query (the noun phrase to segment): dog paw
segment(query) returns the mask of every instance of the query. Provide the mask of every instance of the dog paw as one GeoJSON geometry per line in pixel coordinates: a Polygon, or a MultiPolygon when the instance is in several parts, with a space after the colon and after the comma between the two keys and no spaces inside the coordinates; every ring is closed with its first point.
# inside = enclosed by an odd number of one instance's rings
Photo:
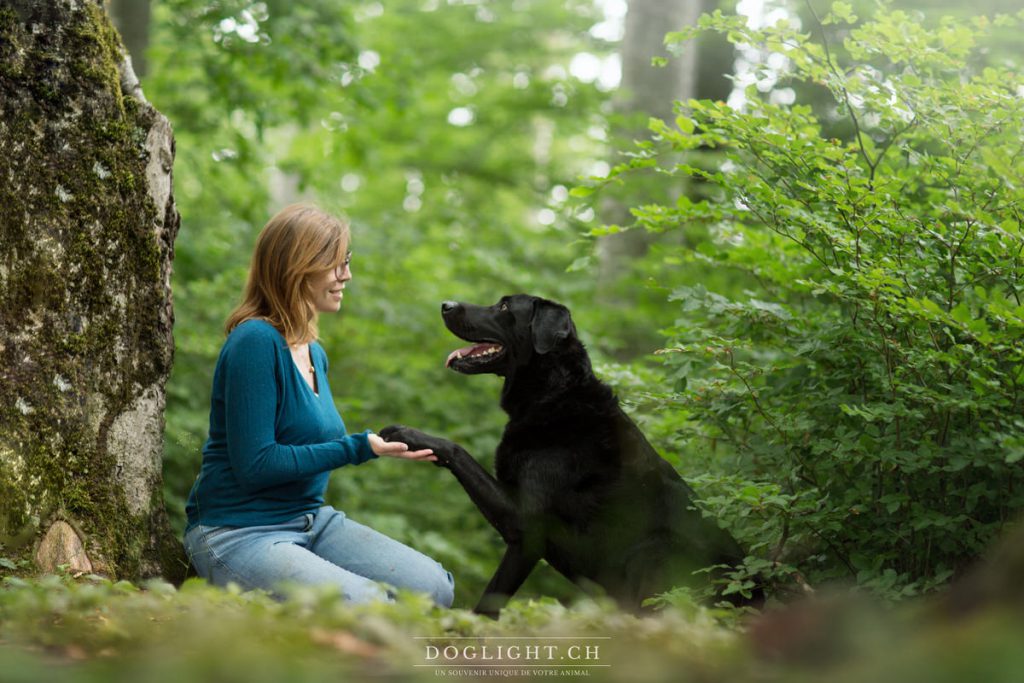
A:
{"type": "Polygon", "coordinates": [[[406,443],[413,450],[417,450],[431,447],[427,442],[434,439],[430,436],[418,430],[402,425],[390,425],[381,430],[379,434],[385,441],[406,443]]]}
{"type": "Polygon", "coordinates": [[[411,450],[432,449],[437,459],[434,464],[440,466],[445,466],[449,463],[450,455],[453,449],[453,443],[447,440],[427,434],[419,430],[401,425],[391,425],[381,430],[378,434],[386,441],[393,441],[406,443],[411,450]]]}
{"type": "Polygon", "coordinates": [[[398,433],[408,428],[401,425],[389,425],[378,432],[379,436],[386,441],[402,441],[397,436],[398,433]]]}

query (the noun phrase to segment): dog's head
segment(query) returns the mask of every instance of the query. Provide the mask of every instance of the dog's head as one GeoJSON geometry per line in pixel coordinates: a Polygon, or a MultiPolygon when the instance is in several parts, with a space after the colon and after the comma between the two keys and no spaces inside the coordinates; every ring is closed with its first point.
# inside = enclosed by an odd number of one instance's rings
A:
{"type": "Polygon", "coordinates": [[[535,354],[546,355],[563,345],[576,340],[576,332],[568,308],[559,304],[542,298],[521,294],[502,297],[495,305],[484,306],[448,301],[442,303],[442,316],[446,325],[453,334],[474,344],[453,351],[447,358],[446,367],[465,374],[490,373],[505,376],[511,369],[527,364],[535,354]]]}

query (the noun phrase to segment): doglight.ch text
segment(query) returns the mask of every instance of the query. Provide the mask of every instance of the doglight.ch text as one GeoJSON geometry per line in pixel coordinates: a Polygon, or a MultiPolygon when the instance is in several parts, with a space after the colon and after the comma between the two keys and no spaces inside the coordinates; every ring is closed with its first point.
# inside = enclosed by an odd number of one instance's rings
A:
{"type": "Polygon", "coordinates": [[[608,637],[484,637],[450,638],[423,638],[423,663],[416,666],[434,669],[435,676],[589,676],[593,668],[609,668],[608,662],[602,661],[602,648],[608,637]]]}

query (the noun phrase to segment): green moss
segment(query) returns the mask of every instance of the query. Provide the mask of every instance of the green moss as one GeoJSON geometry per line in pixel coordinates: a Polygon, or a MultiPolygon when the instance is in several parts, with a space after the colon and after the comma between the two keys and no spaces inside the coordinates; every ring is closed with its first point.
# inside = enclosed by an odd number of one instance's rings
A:
{"type": "Polygon", "coordinates": [[[85,9],[87,17],[82,21],[74,22],[69,32],[68,50],[71,57],[69,66],[76,82],[83,87],[91,86],[106,92],[110,96],[114,98],[118,107],[122,106],[121,99],[117,96],[120,92],[120,82],[119,65],[121,58],[122,44],[119,37],[99,4],[87,3],[85,9]]]}
{"type": "MultiPolygon", "coordinates": [[[[36,528],[32,521],[26,513],[27,508],[26,501],[20,500],[16,493],[20,488],[19,482],[14,479],[12,468],[5,467],[0,470],[0,492],[7,494],[4,499],[7,503],[0,512],[0,545],[9,550],[17,550],[28,544],[34,535],[36,528]],[[20,506],[11,504],[21,502],[20,506]]],[[[6,449],[8,444],[0,444],[0,448],[6,449]]]]}
{"type": "Polygon", "coordinates": [[[167,376],[157,318],[164,304],[159,275],[165,254],[151,228],[157,215],[144,182],[147,160],[144,146],[152,114],[120,90],[120,40],[99,5],[88,3],[81,9],[66,8],[67,28],[41,41],[34,37],[11,9],[0,10],[0,176],[18,179],[0,186],[0,262],[12,264],[0,291],[0,319],[27,321],[42,318],[32,341],[0,344],[0,441],[16,448],[25,465],[19,479],[0,476],[0,538],[25,528],[34,513],[52,504],[79,524],[118,576],[135,576],[150,538],[150,520],[131,514],[115,480],[116,464],[106,445],[107,428],[133,402],[140,387],[147,387],[167,376]],[[134,352],[130,362],[124,364],[116,353],[119,338],[134,352]],[[56,118],[73,124],[39,134],[42,126],[56,118]],[[123,314],[114,299],[124,300],[123,314]]]}

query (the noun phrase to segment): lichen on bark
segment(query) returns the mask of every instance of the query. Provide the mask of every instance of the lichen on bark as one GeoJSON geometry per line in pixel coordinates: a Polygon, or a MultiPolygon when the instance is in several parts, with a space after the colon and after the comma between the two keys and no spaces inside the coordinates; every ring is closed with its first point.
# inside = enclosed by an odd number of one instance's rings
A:
{"type": "Polygon", "coordinates": [[[160,574],[174,579],[183,569],[180,547],[171,536],[160,492],[164,390],[173,355],[170,271],[178,219],[170,186],[173,142],[168,121],[144,100],[116,34],[99,2],[82,0],[0,1],[0,540],[8,554],[20,548],[26,555],[51,524],[62,518],[81,531],[93,568],[124,578],[160,574]]]}

